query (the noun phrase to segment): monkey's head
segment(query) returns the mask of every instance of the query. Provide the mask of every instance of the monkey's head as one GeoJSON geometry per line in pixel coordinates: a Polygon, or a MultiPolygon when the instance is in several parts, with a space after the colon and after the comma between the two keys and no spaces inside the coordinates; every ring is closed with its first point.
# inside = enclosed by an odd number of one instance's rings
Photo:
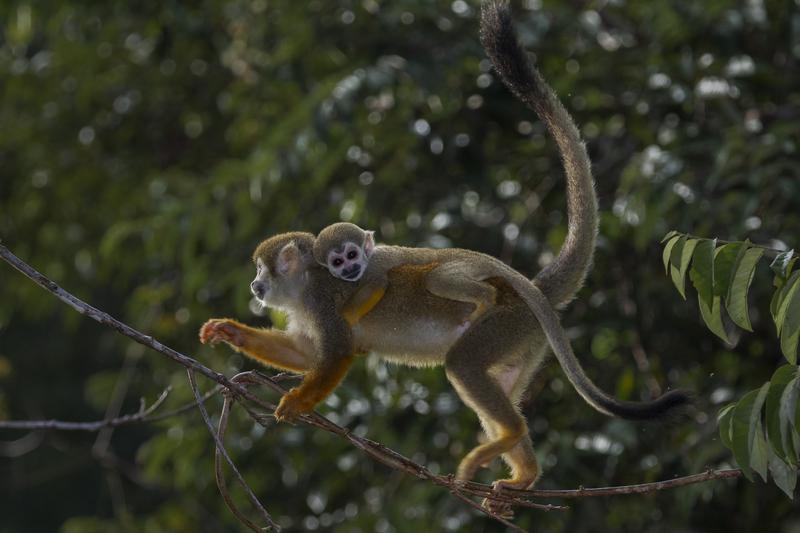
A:
{"type": "Polygon", "coordinates": [[[265,306],[277,308],[283,308],[292,307],[300,298],[307,279],[308,268],[313,264],[312,250],[315,238],[313,234],[300,232],[290,232],[281,234],[264,240],[254,251],[253,258],[257,270],[255,278],[250,285],[253,295],[265,306]]]}
{"type": "Polygon", "coordinates": [[[348,281],[358,281],[363,275],[375,247],[374,232],[365,230],[352,223],[336,223],[325,228],[319,233],[313,248],[313,254],[316,261],[321,265],[327,268],[334,277],[348,281]]]}

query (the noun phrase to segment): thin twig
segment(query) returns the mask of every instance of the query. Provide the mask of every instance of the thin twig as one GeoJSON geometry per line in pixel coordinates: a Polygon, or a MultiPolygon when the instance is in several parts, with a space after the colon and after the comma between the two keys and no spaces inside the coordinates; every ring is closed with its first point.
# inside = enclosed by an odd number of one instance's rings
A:
{"type": "Polygon", "coordinates": [[[607,487],[585,488],[581,487],[573,490],[531,490],[521,491],[513,489],[505,489],[512,493],[537,498],[555,498],[568,499],[591,497],[600,497],[624,495],[635,495],[677,488],[692,484],[721,479],[734,479],[742,476],[742,471],[738,469],[715,470],[710,468],[703,472],[661,481],[632,485],[607,487]]]}
{"type": "MultiPolygon", "coordinates": [[[[230,494],[222,467],[221,455],[217,449],[215,452],[215,477],[218,489],[225,503],[231,512],[244,524],[252,529],[257,530],[257,526],[250,521],[238,508],[235,504],[230,494]]],[[[233,401],[228,394],[223,394],[223,404],[218,425],[218,434],[221,442],[224,442],[231,405],[233,401]]]]}
{"type": "MultiPolygon", "coordinates": [[[[163,404],[170,390],[169,386],[161,394],[156,401],[149,407],[136,413],[115,418],[89,422],[77,422],[57,420],[0,421],[0,429],[54,430],[65,431],[84,431],[91,432],[98,431],[105,427],[116,427],[138,423],[149,423],[164,420],[193,410],[197,405],[196,401],[192,401],[174,409],[157,414],[152,414],[163,404]]],[[[217,385],[203,395],[203,401],[207,400],[220,392],[225,387],[217,385]]]]}
{"type": "MultiPolygon", "coordinates": [[[[774,257],[789,250],[783,250],[764,245],[751,242],[748,242],[748,246],[764,250],[764,255],[768,257],[774,257]]],[[[712,239],[688,233],[676,232],[676,236],[684,236],[688,239],[709,240],[714,240],[718,244],[741,244],[746,241],[733,241],[721,239],[712,239]]]]}
{"type": "MultiPolygon", "coordinates": [[[[224,474],[220,451],[218,448],[215,453],[215,477],[218,489],[230,511],[244,524],[252,529],[259,530],[238,508],[231,497],[224,474]]],[[[227,429],[229,415],[232,405],[235,401],[227,391],[223,393],[223,404],[218,425],[218,433],[220,442],[224,443],[224,440],[227,429]]],[[[261,417],[254,416],[254,420],[265,426],[266,422],[262,422],[261,417]]],[[[236,375],[231,380],[232,382],[239,383],[236,375]]],[[[251,410],[247,409],[252,417],[254,414],[251,410]]]]}
{"type": "MultiPolygon", "coordinates": [[[[119,417],[127,393],[134,375],[135,368],[138,360],[138,356],[131,352],[125,357],[122,368],[117,376],[112,394],[104,415],[104,419],[111,419],[119,417]]],[[[97,457],[101,456],[108,450],[115,428],[110,426],[106,426],[99,431],[96,437],[95,442],[92,448],[92,453],[97,457]]],[[[142,412],[145,408],[144,400],[140,398],[140,405],[139,412],[142,412]]],[[[161,401],[165,400],[169,389],[166,389],[162,395],[161,401]]]]}
{"type": "Polygon", "coordinates": [[[45,441],[42,432],[31,431],[17,439],[9,441],[0,441],[0,457],[13,458],[18,458],[34,451],[45,441]]]}
{"type": "MultiPolygon", "coordinates": [[[[258,509],[267,525],[267,528],[260,528],[250,521],[244,518],[244,523],[255,532],[268,531],[273,531],[280,532],[281,528],[273,521],[270,515],[260,502],[228,454],[220,437],[215,430],[211,422],[195,380],[193,369],[186,369],[190,386],[193,392],[203,419],[215,442],[216,448],[216,454],[221,454],[229,465],[252,503],[258,509]]],[[[237,517],[242,518],[238,513],[237,517]]]]}

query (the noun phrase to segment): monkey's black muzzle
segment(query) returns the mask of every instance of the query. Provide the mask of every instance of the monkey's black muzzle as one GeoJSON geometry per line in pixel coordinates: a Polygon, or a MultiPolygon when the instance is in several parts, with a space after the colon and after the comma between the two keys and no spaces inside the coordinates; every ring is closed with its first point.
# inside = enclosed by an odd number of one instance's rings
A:
{"type": "Polygon", "coordinates": [[[350,268],[342,271],[342,277],[348,281],[352,281],[358,278],[361,272],[361,264],[355,264],[350,268]]]}

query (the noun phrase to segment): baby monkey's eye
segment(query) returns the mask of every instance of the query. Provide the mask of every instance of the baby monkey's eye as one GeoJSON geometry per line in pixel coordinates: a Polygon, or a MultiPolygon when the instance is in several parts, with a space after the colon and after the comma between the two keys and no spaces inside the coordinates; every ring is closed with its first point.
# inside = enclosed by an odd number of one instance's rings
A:
{"type": "Polygon", "coordinates": [[[351,260],[356,258],[357,257],[357,253],[355,250],[351,250],[347,255],[347,259],[349,259],[351,260]]]}
{"type": "Polygon", "coordinates": [[[343,260],[341,258],[337,258],[332,260],[332,265],[336,267],[340,266],[343,264],[343,260]]]}

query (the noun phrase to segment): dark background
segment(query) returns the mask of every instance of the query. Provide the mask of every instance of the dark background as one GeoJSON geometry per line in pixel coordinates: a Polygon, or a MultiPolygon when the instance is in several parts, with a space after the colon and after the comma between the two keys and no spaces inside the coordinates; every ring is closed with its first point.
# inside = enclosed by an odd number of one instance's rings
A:
{"type": "MultiPolygon", "coordinates": [[[[477,2],[245,0],[192,2],[41,2],[3,2],[0,12],[0,238],[12,251],[82,298],[228,375],[253,365],[228,349],[199,346],[196,330],[210,316],[229,316],[263,326],[250,303],[251,251],[261,238],[287,230],[316,231],[339,219],[375,229],[380,242],[409,245],[460,246],[494,254],[530,276],[558,250],[566,230],[563,172],[553,143],[533,113],[523,108],[493,76],[477,39],[477,2]]],[[[513,4],[521,37],[583,130],[594,165],[602,218],[594,271],[563,321],[591,378],[622,399],[646,399],[670,386],[696,390],[700,402],[690,421],[641,425],[605,418],[584,404],[553,363],[533,382],[525,406],[544,473],[539,486],[553,489],[640,483],[732,465],[732,458],[717,437],[715,415],[720,406],[765,382],[782,359],[768,309],[772,289],[767,267],[757,270],[750,299],[755,332],[726,347],[702,325],[693,289],[684,302],[664,275],[659,240],[669,229],[789,247],[800,244],[800,181],[798,174],[800,10],[796,1],[563,2],[532,0],[513,4]]],[[[111,434],[0,431],[0,531],[240,531],[212,481],[213,444],[196,411],[163,422],[119,428],[111,434]]],[[[100,420],[115,396],[128,414],[173,384],[167,408],[191,399],[182,368],[72,311],[7,266],[0,265],[0,419],[100,420]]],[[[501,531],[443,490],[378,465],[340,439],[304,426],[276,425],[265,431],[237,411],[229,434],[229,450],[262,501],[290,531],[501,531]]],[[[398,368],[367,356],[320,411],[440,472],[451,472],[478,436],[478,420],[459,403],[441,371],[398,368]]],[[[742,480],[713,482],[650,495],[572,501],[570,512],[519,511],[518,525],[540,531],[799,531],[800,511],[776,487],[742,480]]],[[[499,462],[480,475],[484,482],[504,474],[499,462]]]]}

